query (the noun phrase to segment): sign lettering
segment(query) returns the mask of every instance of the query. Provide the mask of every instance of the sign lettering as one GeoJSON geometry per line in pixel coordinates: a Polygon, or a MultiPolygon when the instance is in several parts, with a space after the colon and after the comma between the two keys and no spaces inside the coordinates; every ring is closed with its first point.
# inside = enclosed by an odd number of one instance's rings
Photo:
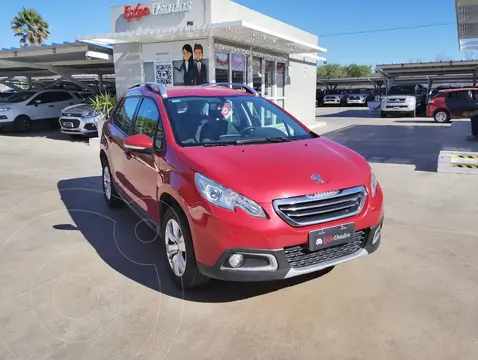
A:
{"type": "Polygon", "coordinates": [[[153,2],[151,5],[151,9],[146,6],[142,7],[140,2],[135,7],[131,6],[124,6],[124,12],[123,16],[129,23],[134,19],[138,21],[144,16],[155,15],[155,16],[162,15],[166,15],[170,14],[179,13],[189,12],[192,8],[192,1],[177,0],[167,3],[163,1],[157,2],[153,2]]]}

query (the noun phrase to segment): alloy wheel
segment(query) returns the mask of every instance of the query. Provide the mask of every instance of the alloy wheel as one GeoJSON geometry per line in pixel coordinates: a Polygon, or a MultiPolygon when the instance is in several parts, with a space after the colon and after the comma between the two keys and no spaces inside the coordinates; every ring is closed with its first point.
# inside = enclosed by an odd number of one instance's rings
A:
{"type": "Polygon", "coordinates": [[[177,220],[171,218],[166,224],[164,237],[166,253],[169,264],[173,272],[176,276],[181,277],[184,273],[186,269],[186,248],[184,236],[181,228],[177,220]]]}
{"type": "Polygon", "coordinates": [[[103,169],[103,187],[105,195],[108,201],[109,200],[111,199],[112,190],[111,187],[112,186],[111,182],[111,178],[109,168],[106,164],[103,169]]]}

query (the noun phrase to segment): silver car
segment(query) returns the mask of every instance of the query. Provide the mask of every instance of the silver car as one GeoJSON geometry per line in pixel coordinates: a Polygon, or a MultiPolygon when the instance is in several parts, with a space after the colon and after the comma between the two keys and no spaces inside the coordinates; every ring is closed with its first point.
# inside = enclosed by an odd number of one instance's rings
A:
{"type": "Polygon", "coordinates": [[[91,104],[86,103],[65,107],[61,112],[61,117],[58,119],[61,127],[61,132],[67,134],[71,135],[96,136],[98,133],[98,121],[102,119],[102,115],[96,112],[91,104]]]}

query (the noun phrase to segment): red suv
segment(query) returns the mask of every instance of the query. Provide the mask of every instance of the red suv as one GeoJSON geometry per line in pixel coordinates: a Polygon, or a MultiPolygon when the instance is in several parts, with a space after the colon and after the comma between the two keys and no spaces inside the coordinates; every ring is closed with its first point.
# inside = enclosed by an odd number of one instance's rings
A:
{"type": "Polygon", "coordinates": [[[459,88],[455,89],[444,89],[439,91],[429,102],[427,108],[427,117],[433,117],[436,122],[443,123],[449,122],[453,118],[467,118],[471,112],[478,110],[478,88],[459,88]]]}
{"type": "Polygon", "coordinates": [[[374,252],[379,246],[383,218],[382,191],[369,164],[362,156],[347,148],[317,135],[284,110],[245,85],[217,83],[203,86],[166,88],[160,84],[142,83],[129,89],[121,99],[104,126],[101,142],[100,158],[103,169],[104,196],[108,205],[114,207],[126,203],[156,231],[160,231],[164,251],[162,253],[174,280],[186,289],[204,284],[210,278],[238,281],[254,281],[283,279],[324,269],[374,252]]]}

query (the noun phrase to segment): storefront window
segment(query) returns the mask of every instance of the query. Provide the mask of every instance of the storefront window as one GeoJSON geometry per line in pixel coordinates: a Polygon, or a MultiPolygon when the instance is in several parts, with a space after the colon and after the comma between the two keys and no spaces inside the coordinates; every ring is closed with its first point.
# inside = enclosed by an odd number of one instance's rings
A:
{"type": "Polygon", "coordinates": [[[285,75],[285,63],[283,63],[277,62],[276,81],[276,97],[281,98],[279,97],[284,97],[284,93],[285,75]]]}
{"type": "Polygon", "coordinates": [[[246,82],[245,79],[245,57],[244,55],[236,54],[232,54],[231,57],[232,80],[233,83],[239,83],[241,84],[246,82]]]}
{"type": "Polygon", "coordinates": [[[145,62],[143,63],[144,77],[144,81],[149,82],[154,82],[156,81],[155,77],[154,64],[153,62],[145,62]]]}
{"type": "Polygon", "coordinates": [[[217,51],[215,53],[215,74],[216,82],[229,82],[229,53],[217,51]]]}
{"type": "Polygon", "coordinates": [[[262,78],[263,80],[262,73],[262,59],[260,58],[254,57],[252,61],[253,61],[253,88],[260,93],[262,92],[262,78]]]}
{"type": "Polygon", "coordinates": [[[273,95],[273,85],[274,79],[273,81],[274,71],[274,63],[275,62],[266,60],[265,63],[265,91],[264,96],[267,97],[272,97],[273,95]]]}

